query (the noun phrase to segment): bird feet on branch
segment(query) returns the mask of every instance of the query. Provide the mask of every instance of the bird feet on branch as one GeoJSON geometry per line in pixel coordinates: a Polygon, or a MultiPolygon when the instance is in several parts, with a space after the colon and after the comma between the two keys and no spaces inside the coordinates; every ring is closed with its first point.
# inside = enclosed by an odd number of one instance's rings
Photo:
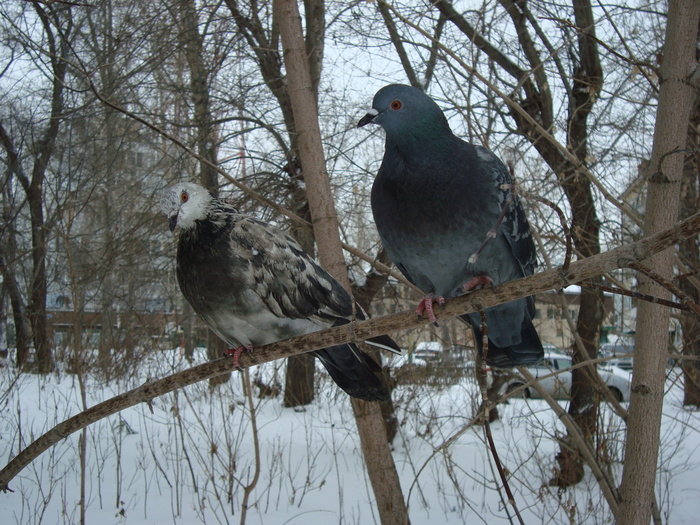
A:
{"type": "Polygon", "coordinates": [[[252,345],[242,345],[234,349],[228,349],[223,353],[227,356],[232,356],[234,366],[239,370],[243,370],[239,362],[240,357],[244,351],[252,352],[253,348],[252,345]]]}
{"type": "Polygon", "coordinates": [[[485,275],[479,275],[472,278],[467,282],[462,285],[461,290],[462,293],[467,293],[472,291],[476,289],[488,286],[493,286],[493,281],[489,276],[485,275]]]}
{"type": "Polygon", "coordinates": [[[440,296],[436,298],[433,293],[431,293],[426,295],[424,299],[419,303],[416,309],[416,314],[418,317],[422,317],[424,312],[433,325],[439,326],[435,317],[433,307],[433,301],[435,301],[442,307],[444,307],[445,303],[444,297],[440,296]]]}

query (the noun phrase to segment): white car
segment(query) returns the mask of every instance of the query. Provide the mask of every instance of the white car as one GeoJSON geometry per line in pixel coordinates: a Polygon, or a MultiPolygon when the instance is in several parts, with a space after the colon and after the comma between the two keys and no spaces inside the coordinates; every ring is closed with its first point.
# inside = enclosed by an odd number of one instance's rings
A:
{"type": "Polygon", "coordinates": [[[632,370],[633,366],[633,357],[620,357],[634,353],[635,348],[634,343],[627,344],[623,343],[618,343],[614,344],[606,344],[602,346],[599,351],[599,355],[602,357],[612,357],[607,362],[610,366],[615,366],[624,370],[632,370]]]}
{"type": "Polygon", "coordinates": [[[443,358],[444,354],[444,350],[441,343],[437,341],[431,341],[427,342],[419,342],[416,346],[412,355],[413,362],[416,364],[426,364],[432,362],[436,362],[443,358]]]}
{"type": "MultiPolygon", "coordinates": [[[[563,354],[547,352],[542,362],[538,365],[527,367],[528,371],[535,377],[541,377],[540,384],[544,390],[556,399],[569,400],[572,383],[572,372],[566,370],[572,366],[572,357],[563,354]],[[565,371],[550,377],[544,377],[560,370],[565,371]]],[[[629,401],[631,382],[631,373],[614,366],[598,366],[598,373],[614,397],[620,402],[629,401]]],[[[509,392],[521,386],[527,381],[514,369],[512,378],[508,380],[502,388],[501,393],[509,392]]],[[[542,398],[538,390],[532,387],[527,387],[521,395],[526,398],[542,398]]]]}

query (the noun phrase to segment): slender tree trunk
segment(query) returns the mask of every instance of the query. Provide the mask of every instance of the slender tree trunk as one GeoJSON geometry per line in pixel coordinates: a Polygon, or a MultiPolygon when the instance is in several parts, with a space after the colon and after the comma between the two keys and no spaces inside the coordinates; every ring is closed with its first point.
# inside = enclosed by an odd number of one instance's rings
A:
{"type": "MultiPolygon", "coordinates": [[[[337,218],[322,148],[317,112],[301,27],[301,20],[295,0],[276,0],[273,5],[280,28],[291,101],[297,127],[302,165],[321,264],[350,292],[350,286],[338,231],[337,218]]],[[[352,404],[355,415],[365,462],[376,500],[381,522],[385,524],[405,524],[409,522],[407,510],[401,490],[398,476],[387,440],[385,426],[378,404],[353,399],[352,404]]]]}
{"type": "Polygon", "coordinates": [[[30,213],[31,228],[33,272],[30,284],[28,314],[32,329],[36,360],[35,365],[38,373],[48,373],[53,367],[51,348],[47,331],[46,306],[47,284],[46,259],[47,249],[47,231],[44,219],[43,204],[43,185],[50,160],[53,154],[63,112],[63,94],[72,21],[70,8],[56,10],[51,6],[43,7],[35,3],[34,7],[49,42],[53,80],[51,95],[51,114],[46,128],[36,146],[35,158],[30,181],[21,172],[17,174],[25,190],[30,213]]]}
{"type": "MultiPolygon", "coordinates": [[[[603,75],[598,53],[593,12],[590,0],[573,0],[572,4],[577,31],[578,63],[573,73],[572,91],[569,97],[568,136],[569,147],[584,164],[588,155],[588,139],[589,133],[588,118],[603,84],[603,75]]],[[[600,225],[596,213],[596,207],[589,180],[574,167],[566,170],[561,182],[570,203],[572,211],[572,234],[574,243],[581,256],[586,257],[600,253],[599,229],[600,225]]],[[[581,431],[584,438],[592,446],[596,433],[599,401],[594,385],[596,373],[593,365],[573,370],[572,377],[571,399],[568,412],[581,431]]],[[[573,363],[578,364],[584,362],[597,355],[600,333],[604,317],[603,298],[602,291],[585,288],[581,292],[579,313],[576,330],[584,346],[573,345],[573,363]]],[[[552,484],[563,487],[581,482],[584,473],[582,457],[570,436],[566,436],[556,457],[559,467],[552,484]]],[[[601,281],[598,276],[593,282],[601,281]]]]}
{"type": "Polygon", "coordinates": [[[3,278],[3,286],[9,297],[12,310],[15,329],[16,363],[19,368],[23,369],[27,360],[31,338],[30,327],[26,314],[25,306],[19,288],[15,279],[14,275],[6,265],[4,255],[0,253],[0,274],[3,278]]]}
{"type": "MultiPolygon", "coordinates": [[[[181,20],[182,28],[181,37],[184,45],[186,58],[189,70],[190,88],[190,94],[194,110],[193,119],[197,152],[205,159],[213,164],[217,164],[217,157],[218,139],[212,114],[209,93],[209,83],[210,73],[205,66],[203,54],[203,39],[198,30],[198,15],[194,0],[181,0],[181,20]]],[[[218,194],[218,173],[206,163],[201,161],[199,177],[200,183],[214,194],[218,194]]],[[[207,354],[210,359],[216,359],[222,356],[227,348],[226,343],[208,329],[207,338],[207,354]]],[[[211,386],[227,382],[232,374],[223,374],[209,380],[211,386]]]]}
{"type": "MultiPolygon", "coordinates": [[[[650,235],[676,222],[677,218],[688,122],[695,89],[697,85],[697,65],[695,51],[700,13],[700,3],[695,0],[670,0],[661,74],[659,99],[651,159],[646,174],[648,181],[647,210],[644,228],[645,235],[650,235]],[[694,72],[694,87],[691,81],[694,72]]],[[[620,491],[621,501],[619,520],[620,525],[649,524],[653,504],[667,356],[670,310],[654,303],[641,302],[638,308],[636,345],[623,473],[620,491]]],[[[650,258],[645,264],[652,270],[667,279],[671,278],[674,265],[674,252],[669,249],[650,258]]],[[[671,299],[671,293],[644,276],[640,276],[640,292],[665,299],[671,299]]]]}
{"type": "Polygon", "coordinates": [[[46,316],[47,277],[46,268],[46,233],[44,223],[42,185],[44,176],[43,172],[32,179],[27,196],[30,211],[32,234],[32,248],[33,276],[30,283],[30,295],[28,308],[35,351],[35,368],[40,373],[49,373],[52,368],[51,348],[49,344],[47,329],[46,316]]]}
{"type": "MultiPolygon", "coordinates": [[[[700,208],[700,96],[696,95],[689,130],[688,144],[686,148],[690,153],[686,159],[682,189],[682,218],[687,218],[700,208]]],[[[683,335],[683,354],[692,358],[682,362],[684,377],[684,405],[700,407],[700,338],[700,319],[691,312],[682,312],[680,319],[683,335]]],[[[678,287],[696,303],[700,303],[700,246],[698,237],[692,237],[679,244],[681,263],[678,280],[678,287]]]]}
{"type": "MultiPolygon", "coordinates": [[[[288,408],[309,405],[315,398],[315,359],[313,355],[306,353],[287,358],[286,364],[285,385],[283,396],[283,405],[288,408]]],[[[301,166],[298,158],[291,158],[286,169],[289,175],[289,197],[288,202],[292,209],[301,217],[310,222],[312,219],[306,194],[301,166]]],[[[290,233],[299,243],[303,250],[310,254],[314,254],[315,248],[314,233],[311,228],[295,225],[290,233]]],[[[296,137],[293,142],[294,151],[298,150],[296,137]]],[[[317,93],[316,88],[313,93],[317,93]]]]}
{"type": "Polygon", "coordinates": [[[314,383],[315,359],[312,355],[307,353],[294,356],[287,358],[283,402],[284,407],[291,407],[304,406],[310,404],[314,398],[314,383]]]}

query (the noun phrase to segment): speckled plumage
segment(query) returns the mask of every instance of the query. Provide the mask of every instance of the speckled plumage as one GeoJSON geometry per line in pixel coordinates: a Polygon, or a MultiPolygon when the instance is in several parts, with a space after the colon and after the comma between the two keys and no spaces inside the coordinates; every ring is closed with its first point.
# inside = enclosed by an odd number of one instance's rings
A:
{"type": "MultiPolygon", "coordinates": [[[[178,229],[177,279],[183,294],[195,311],[219,337],[231,346],[252,348],[349,322],[353,313],[350,295],[289,236],[268,223],[239,213],[231,206],[196,184],[181,183],[166,189],[160,206],[170,219],[171,230],[178,229]]],[[[353,396],[368,400],[384,399],[389,395],[376,362],[351,343],[314,352],[340,387],[353,396]]],[[[399,348],[387,335],[367,342],[400,353],[399,348]]],[[[362,313],[358,307],[357,314],[361,319],[362,313]]]]}
{"type": "MultiPolygon", "coordinates": [[[[434,101],[417,89],[399,84],[383,87],[375,96],[372,109],[357,125],[380,124],[386,131],[385,154],[372,188],[372,210],[380,237],[390,257],[405,276],[427,294],[447,299],[460,294],[465,283],[478,276],[487,276],[495,285],[532,274],[536,265],[535,248],[523,207],[516,195],[513,199],[495,237],[486,245],[475,262],[470,263],[469,259],[483,243],[489,230],[493,228],[509,196],[510,174],[501,161],[488,149],[465,142],[453,134],[443,113],[434,101]]],[[[489,335],[488,362],[495,366],[507,367],[536,362],[542,359],[543,349],[531,320],[534,313],[534,298],[528,297],[486,310],[489,335]]],[[[463,317],[474,327],[477,343],[481,346],[480,315],[472,314],[463,317]]]]}

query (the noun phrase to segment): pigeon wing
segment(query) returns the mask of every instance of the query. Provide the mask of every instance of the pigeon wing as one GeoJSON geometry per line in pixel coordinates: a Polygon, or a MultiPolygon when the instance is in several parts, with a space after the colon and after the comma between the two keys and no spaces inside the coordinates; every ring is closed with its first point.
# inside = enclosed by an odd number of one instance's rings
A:
{"type": "MultiPolygon", "coordinates": [[[[512,194],[512,201],[500,227],[511,249],[512,253],[522,270],[524,276],[532,274],[537,264],[535,246],[522,202],[518,196],[513,194],[512,186],[513,182],[509,171],[496,155],[486,148],[479,146],[475,146],[484,168],[482,172],[492,174],[498,193],[501,210],[512,194]]],[[[521,276],[512,276],[516,278],[521,276]]]]}
{"type": "Polygon", "coordinates": [[[305,252],[293,238],[266,223],[251,217],[241,216],[232,224],[231,235],[231,249],[236,257],[248,260],[250,276],[249,283],[250,291],[257,295],[267,308],[277,316],[292,319],[311,319],[323,326],[328,326],[353,315],[349,294],[322,268],[305,252]]]}

